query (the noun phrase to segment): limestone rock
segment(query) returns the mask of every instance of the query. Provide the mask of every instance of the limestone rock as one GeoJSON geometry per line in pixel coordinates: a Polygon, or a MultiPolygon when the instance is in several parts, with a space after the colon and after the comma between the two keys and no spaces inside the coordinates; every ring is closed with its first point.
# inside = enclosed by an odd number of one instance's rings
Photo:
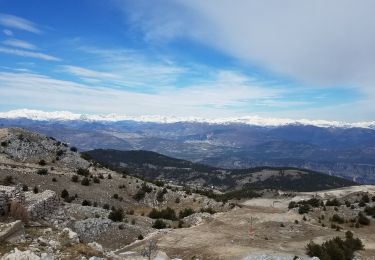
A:
{"type": "Polygon", "coordinates": [[[166,253],[162,251],[158,251],[156,255],[153,259],[154,260],[170,260],[170,259],[166,253]]]}
{"type": "Polygon", "coordinates": [[[7,254],[2,257],[2,260],[41,260],[41,258],[30,250],[22,251],[18,250],[16,247],[13,251],[13,252],[7,254]]]}
{"type": "Polygon", "coordinates": [[[103,248],[102,245],[96,242],[90,242],[92,243],[88,243],[88,247],[89,246],[94,249],[100,252],[103,252],[103,248]]]}
{"type": "Polygon", "coordinates": [[[84,242],[91,242],[93,241],[100,236],[100,234],[108,230],[112,223],[112,221],[108,219],[107,219],[88,218],[88,219],[77,221],[74,224],[73,228],[79,235],[80,239],[84,242]]]}
{"type": "Polygon", "coordinates": [[[211,214],[207,213],[195,213],[191,215],[184,218],[183,221],[187,224],[193,226],[200,224],[205,220],[208,220],[213,218],[211,214]]]}
{"type": "Polygon", "coordinates": [[[79,243],[79,238],[77,233],[68,228],[64,228],[61,234],[61,236],[67,236],[67,238],[71,241],[69,242],[75,243],[79,243]]]}
{"type": "Polygon", "coordinates": [[[0,242],[6,240],[14,240],[15,237],[18,237],[24,234],[24,228],[23,223],[19,220],[16,221],[11,223],[5,224],[3,224],[0,228],[0,242]]]}

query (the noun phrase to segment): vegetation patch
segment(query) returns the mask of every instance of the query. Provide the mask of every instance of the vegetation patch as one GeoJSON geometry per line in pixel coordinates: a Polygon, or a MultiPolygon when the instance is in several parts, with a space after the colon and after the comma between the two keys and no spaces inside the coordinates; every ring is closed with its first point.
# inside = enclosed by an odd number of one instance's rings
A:
{"type": "Polygon", "coordinates": [[[162,220],[161,219],[157,219],[153,224],[152,227],[156,229],[163,229],[167,227],[166,223],[162,220]]]}
{"type": "Polygon", "coordinates": [[[321,245],[311,242],[306,246],[306,253],[311,257],[317,257],[321,260],[349,259],[352,259],[355,251],[362,250],[365,248],[359,238],[353,238],[353,232],[347,231],[345,235],[345,240],[339,237],[334,238],[325,242],[321,245]]]}
{"type": "Polygon", "coordinates": [[[176,214],[173,208],[168,207],[165,209],[163,209],[159,211],[156,209],[152,209],[148,216],[151,218],[156,219],[164,219],[173,220],[177,220],[176,214]]]}
{"type": "Polygon", "coordinates": [[[108,218],[113,221],[116,222],[121,222],[123,220],[124,216],[124,212],[122,208],[118,208],[116,209],[112,209],[112,210],[109,215],[108,218]]]}
{"type": "Polygon", "coordinates": [[[90,173],[88,169],[80,168],[77,170],[77,174],[83,176],[87,177],[87,175],[88,177],[90,173]]]}
{"type": "Polygon", "coordinates": [[[37,174],[42,175],[47,175],[48,174],[48,170],[46,169],[39,169],[37,172],[37,174]]]}
{"type": "Polygon", "coordinates": [[[372,216],[374,219],[375,217],[375,206],[367,206],[364,211],[367,215],[372,216]]]}

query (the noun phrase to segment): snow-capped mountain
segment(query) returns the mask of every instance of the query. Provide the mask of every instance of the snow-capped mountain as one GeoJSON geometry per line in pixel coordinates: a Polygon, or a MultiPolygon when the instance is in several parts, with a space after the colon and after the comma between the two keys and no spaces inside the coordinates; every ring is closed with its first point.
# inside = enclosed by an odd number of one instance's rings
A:
{"type": "Polygon", "coordinates": [[[87,115],[68,112],[46,112],[34,110],[15,110],[0,114],[0,127],[21,127],[48,135],[67,142],[81,150],[88,150],[100,148],[123,150],[139,149],[153,151],[174,157],[207,164],[224,168],[241,168],[267,165],[272,166],[292,166],[311,169],[341,176],[365,183],[375,183],[375,122],[353,123],[281,119],[273,119],[257,117],[214,119],[168,117],[149,116],[137,117],[111,114],[107,115],[87,115]]]}
{"type": "Polygon", "coordinates": [[[152,115],[138,116],[133,116],[114,114],[80,114],[67,111],[61,111],[47,112],[38,110],[22,109],[5,112],[0,112],[0,118],[9,119],[22,119],[20,118],[39,121],[46,121],[53,120],[57,121],[65,120],[69,121],[76,120],[91,122],[112,122],[129,121],[142,122],[163,123],[165,124],[183,122],[199,123],[218,124],[242,124],[260,126],[275,126],[298,125],[309,125],[321,127],[342,127],[349,128],[353,127],[366,128],[375,128],[375,121],[351,123],[336,121],[299,119],[301,120],[273,118],[265,118],[257,116],[218,118],[211,118],[211,119],[196,117],[181,117],[152,115]]]}

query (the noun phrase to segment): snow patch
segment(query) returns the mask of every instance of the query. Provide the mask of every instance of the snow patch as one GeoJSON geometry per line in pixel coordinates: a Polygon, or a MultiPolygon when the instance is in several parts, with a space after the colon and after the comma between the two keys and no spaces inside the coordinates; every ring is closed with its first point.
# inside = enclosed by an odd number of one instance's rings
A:
{"type": "Polygon", "coordinates": [[[320,127],[333,127],[352,128],[354,127],[375,129],[375,121],[365,122],[350,123],[338,121],[316,120],[301,119],[299,120],[275,118],[265,118],[257,116],[234,117],[224,118],[209,119],[197,117],[186,117],[164,116],[152,115],[138,116],[134,116],[114,114],[80,114],[67,111],[61,111],[47,112],[38,110],[20,109],[6,112],[0,112],[0,118],[9,119],[26,119],[38,121],[72,121],[103,122],[136,121],[134,122],[169,123],[187,122],[196,123],[221,124],[242,124],[267,127],[273,127],[291,125],[310,125],[320,127]]]}

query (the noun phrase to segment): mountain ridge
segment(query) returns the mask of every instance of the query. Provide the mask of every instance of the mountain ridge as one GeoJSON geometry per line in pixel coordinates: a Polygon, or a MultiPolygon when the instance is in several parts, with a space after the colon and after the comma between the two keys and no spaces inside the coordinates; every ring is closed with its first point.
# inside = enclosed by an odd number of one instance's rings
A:
{"type": "Polygon", "coordinates": [[[267,127],[293,125],[310,125],[320,127],[360,128],[366,128],[375,129],[375,121],[367,121],[350,123],[338,121],[318,120],[299,119],[299,120],[284,118],[270,118],[255,116],[232,117],[222,118],[212,118],[212,119],[197,117],[186,117],[166,116],[154,115],[132,116],[112,113],[110,114],[84,114],[74,113],[67,111],[59,111],[47,112],[39,110],[23,109],[18,109],[5,112],[0,112],[0,118],[9,119],[21,119],[21,118],[39,121],[76,121],[99,122],[115,122],[128,121],[158,123],[170,123],[189,122],[198,123],[221,124],[241,124],[267,127]]]}
{"type": "Polygon", "coordinates": [[[223,168],[247,168],[265,165],[270,166],[289,166],[314,170],[347,178],[363,184],[370,184],[375,183],[375,129],[365,128],[322,127],[307,125],[291,125],[267,127],[244,124],[215,124],[188,122],[166,123],[123,121],[113,122],[72,120],[53,121],[40,121],[24,118],[12,119],[14,118],[5,119],[0,117],[0,127],[20,127],[48,135],[77,147],[81,152],[100,148],[122,150],[144,150],[153,151],[173,157],[223,168]]]}
{"type": "Polygon", "coordinates": [[[253,189],[275,189],[297,191],[312,191],[356,185],[356,183],[346,179],[328,175],[320,172],[291,167],[269,167],[265,166],[242,169],[227,169],[209,166],[175,158],[154,152],[141,150],[125,151],[99,149],[88,151],[83,153],[96,161],[114,170],[119,171],[132,172],[136,176],[151,179],[157,179],[165,181],[171,181],[177,184],[182,184],[200,188],[209,187],[225,191],[253,189]]]}

